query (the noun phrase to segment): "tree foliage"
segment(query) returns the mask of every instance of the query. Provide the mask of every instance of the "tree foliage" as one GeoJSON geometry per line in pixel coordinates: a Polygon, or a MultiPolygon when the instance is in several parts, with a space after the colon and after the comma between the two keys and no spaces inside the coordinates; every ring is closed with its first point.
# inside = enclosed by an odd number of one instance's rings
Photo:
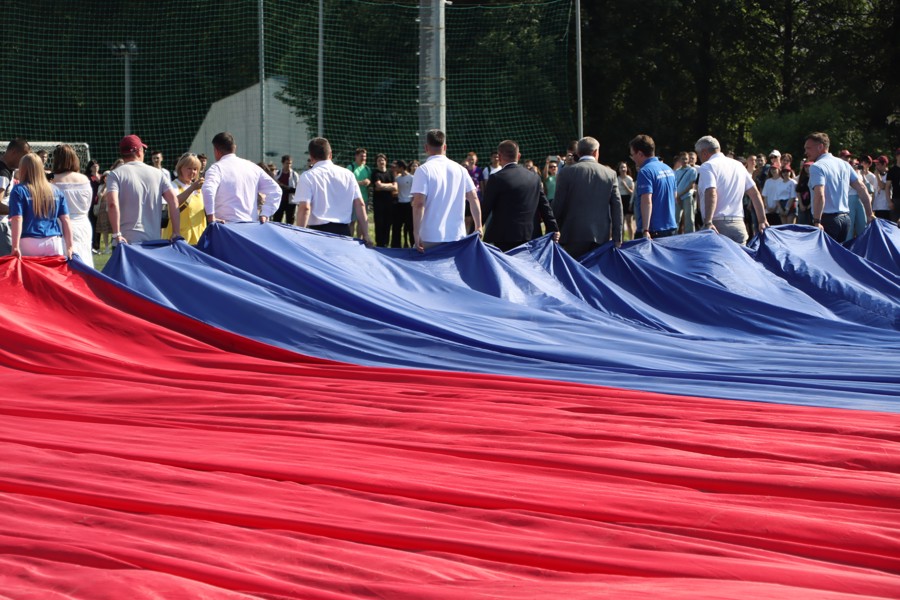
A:
{"type": "Polygon", "coordinates": [[[728,148],[739,153],[759,148],[783,147],[797,154],[808,128],[826,129],[843,146],[874,150],[883,148],[900,137],[900,55],[897,44],[900,3],[887,0],[765,0],[754,2],[739,0],[646,0],[638,4],[599,0],[581,3],[584,14],[586,132],[596,132],[607,149],[605,159],[611,162],[625,156],[628,139],[641,132],[654,136],[664,156],[691,146],[700,135],[713,134],[728,148]]]}
{"type": "MultiPolygon", "coordinates": [[[[486,153],[505,137],[525,141],[523,152],[544,154],[562,147],[571,135],[573,120],[566,99],[567,37],[572,8],[567,0],[553,0],[504,6],[448,6],[445,15],[446,65],[446,113],[449,153],[461,159],[469,149],[486,153]]],[[[414,157],[422,151],[418,138],[419,12],[418,3],[354,2],[326,0],[324,14],[324,132],[338,157],[348,161],[355,146],[362,146],[394,156],[414,157]]],[[[318,119],[318,65],[317,3],[309,3],[289,12],[275,3],[267,21],[295,23],[283,40],[287,51],[277,59],[275,72],[283,75],[287,85],[281,97],[311,124],[318,119]]]]}
{"type": "Polygon", "coordinates": [[[16,34],[6,36],[0,51],[4,66],[4,101],[0,107],[0,139],[21,135],[33,140],[64,140],[90,143],[92,155],[106,167],[117,157],[117,143],[124,133],[124,62],[110,47],[130,40],[138,50],[131,56],[132,130],[171,158],[186,150],[212,102],[256,83],[258,77],[256,8],[247,2],[225,7],[220,3],[162,0],[152,3],[125,3],[84,0],[75,4],[48,0],[15,0],[5,6],[6,24],[16,34]]]}
{"type": "MultiPolygon", "coordinates": [[[[699,136],[710,133],[738,153],[776,147],[798,154],[805,128],[825,129],[839,146],[876,153],[900,144],[900,1],[888,0],[645,0],[639,3],[612,0],[581,0],[584,68],[585,133],[599,138],[604,162],[626,158],[628,141],[639,132],[653,135],[664,157],[690,146],[699,136]]],[[[212,103],[258,82],[257,1],[164,0],[124,3],[84,0],[74,5],[56,0],[10,0],[5,11],[9,34],[0,49],[4,67],[4,102],[0,107],[0,139],[20,135],[35,139],[86,141],[105,165],[114,159],[116,143],[123,132],[123,61],[110,50],[110,44],[134,40],[132,129],[171,157],[185,150],[212,103]]],[[[522,152],[531,157],[562,148],[575,134],[573,2],[566,0],[455,0],[447,15],[447,104],[451,154],[488,151],[504,138],[527,140],[522,152]],[[507,119],[514,111],[526,118],[507,119]]],[[[331,28],[325,40],[326,64],[325,132],[345,158],[358,145],[408,158],[418,153],[418,2],[414,0],[324,0],[331,28]]],[[[284,99],[314,127],[317,120],[317,0],[264,0],[267,74],[285,80],[284,99]]]]}

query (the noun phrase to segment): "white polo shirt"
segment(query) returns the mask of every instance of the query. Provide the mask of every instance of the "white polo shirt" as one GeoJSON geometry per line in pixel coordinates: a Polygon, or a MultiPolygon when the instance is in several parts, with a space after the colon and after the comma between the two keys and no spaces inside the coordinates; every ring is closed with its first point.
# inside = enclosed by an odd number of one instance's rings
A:
{"type": "Polygon", "coordinates": [[[350,224],[354,208],[354,200],[360,197],[360,188],[352,171],[335,165],[331,160],[322,160],[317,162],[300,176],[297,191],[291,200],[293,204],[305,203],[310,205],[310,214],[308,225],[323,225],[327,223],[350,224]]]}
{"type": "Polygon", "coordinates": [[[736,217],[743,218],[743,198],[747,190],[754,186],[754,182],[750,174],[742,163],[717,152],[699,167],[698,192],[698,201],[703,219],[705,221],[729,217],[736,217]],[[709,188],[715,188],[717,193],[717,203],[715,212],[711,219],[705,215],[705,191],[709,188]]]}
{"type": "Polygon", "coordinates": [[[419,232],[419,239],[424,242],[433,243],[458,241],[466,236],[465,217],[466,192],[475,192],[475,185],[465,167],[448,159],[445,155],[432,155],[415,171],[411,194],[423,194],[425,198],[425,209],[419,232]]]}
{"type": "Polygon", "coordinates": [[[777,206],[777,202],[779,198],[779,193],[782,186],[781,178],[774,178],[768,177],[763,186],[761,193],[764,198],[766,206],[766,212],[770,213],[775,212],[777,206]]]}
{"type": "MultiPolygon", "coordinates": [[[[890,210],[890,204],[888,200],[888,192],[890,189],[890,185],[887,185],[884,189],[877,187],[872,199],[872,208],[873,210],[885,211],[890,210]]],[[[886,174],[879,174],[876,176],[871,173],[867,174],[879,178],[874,180],[877,182],[880,178],[880,182],[886,182],[886,174]]]]}
{"type": "Polygon", "coordinates": [[[278,183],[257,165],[232,153],[224,156],[206,170],[202,190],[202,195],[206,214],[211,214],[227,223],[257,221],[259,214],[269,217],[276,211],[280,203],[282,191],[278,183]],[[264,202],[261,211],[257,208],[257,194],[264,195],[264,202]]]}

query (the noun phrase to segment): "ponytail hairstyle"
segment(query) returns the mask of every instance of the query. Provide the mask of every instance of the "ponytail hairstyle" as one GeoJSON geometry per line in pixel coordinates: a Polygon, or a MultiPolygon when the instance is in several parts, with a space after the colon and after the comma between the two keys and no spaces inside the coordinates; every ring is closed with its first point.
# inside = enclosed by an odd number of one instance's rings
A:
{"type": "Polygon", "coordinates": [[[43,162],[39,156],[33,153],[28,153],[23,156],[19,163],[18,176],[20,183],[25,184],[32,198],[33,211],[36,217],[43,218],[51,217],[56,211],[56,202],[52,188],[47,179],[43,162]]]}

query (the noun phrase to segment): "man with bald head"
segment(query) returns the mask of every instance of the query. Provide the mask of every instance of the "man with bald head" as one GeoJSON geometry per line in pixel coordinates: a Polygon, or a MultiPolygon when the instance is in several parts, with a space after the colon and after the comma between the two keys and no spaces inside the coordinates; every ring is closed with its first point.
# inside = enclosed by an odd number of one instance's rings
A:
{"type": "Polygon", "coordinates": [[[577,162],[560,170],[557,179],[556,195],[552,204],[552,209],[560,229],[560,243],[569,254],[576,258],[612,239],[618,247],[622,242],[623,209],[615,172],[610,168],[599,163],[599,143],[594,137],[585,137],[577,142],[576,152],[578,157],[577,162]]]}

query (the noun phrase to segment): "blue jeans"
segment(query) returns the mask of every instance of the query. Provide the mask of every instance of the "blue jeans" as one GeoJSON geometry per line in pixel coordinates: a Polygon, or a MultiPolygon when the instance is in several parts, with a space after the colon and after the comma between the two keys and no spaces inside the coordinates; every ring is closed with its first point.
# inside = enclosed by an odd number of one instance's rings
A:
{"type": "Polygon", "coordinates": [[[858,195],[849,196],[849,214],[851,222],[849,235],[846,242],[862,234],[867,225],[867,222],[863,205],[859,199],[858,195]]]}
{"type": "Polygon", "coordinates": [[[685,194],[680,200],[676,200],[675,205],[675,218],[676,224],[679,223],[684,215],[684,226],[683,230],[685,234],[690,233],[695,231],[695,225],[694,218],[696,207],[695,198],[695,194],[685,194]]]}
{"type": "Polygon", "coordinates": [[[821,219],[821,223],[826,234],[827,234],[839,243],[843,243],[847,238],[849,234],[851,226],[851,221],[849,213],[824,213],[821,219]]]}

